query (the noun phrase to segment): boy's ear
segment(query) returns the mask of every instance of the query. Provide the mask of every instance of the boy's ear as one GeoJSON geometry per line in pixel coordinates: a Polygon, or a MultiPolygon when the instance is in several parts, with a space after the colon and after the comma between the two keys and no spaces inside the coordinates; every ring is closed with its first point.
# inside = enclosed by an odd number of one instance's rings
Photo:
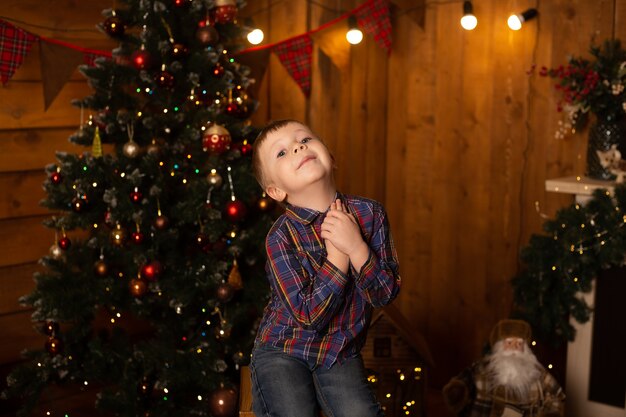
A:
{"type": "Polygon", "coordinates": [[[270,196],[273,199],[279,202],[283,202],[285,200],[286,196],[286,192],[283,190],[273,185],[269,185],[266,189],[266,194],[270,196]]]}

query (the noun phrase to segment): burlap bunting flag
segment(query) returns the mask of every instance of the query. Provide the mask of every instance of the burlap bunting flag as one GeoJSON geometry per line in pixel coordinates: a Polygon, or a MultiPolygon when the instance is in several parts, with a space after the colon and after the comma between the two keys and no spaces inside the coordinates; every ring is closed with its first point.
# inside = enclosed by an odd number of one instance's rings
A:
{"type": "Polygon", "coordinates": [[[68,81],[77,67],[83,60],[83,52],[68,48],[64,46],[49,42],[40,42],[40,59],[44,96],[44,110],[47,110],[61,90],[68,81]]]}
{"type": "Polygon", "coordinates": [[[267,67],[269,62],[270,50],[268,49],[257,49],[237,56],[237,61],[243,65],[249,67],[250,71],[249,78],[256,80],[247,89],[248,93],[254,98],[258,98],[259,89],[267,67]]]}
{"type": "Polygon", "coordinates": [[[335,66],[342,72],[347,70],[349,66],[350,54],[350,44],[346,40],[345,36],[346,32],[346,27],[341,24],[336,25],[331,25],[321,30],[311,34],[311,36],[316,45],[328,56],[335,66]]]}
{"type": "Polygon", "coordinates": [[[387,0],[369,0],[364,6],[359,8],[355,13],[359,27],[373,38],[377,44],[387,51],[388,55],[391,51],[392,37],[392,32],[389,9],[389,5],[387,0]]]}
{"type": "Polygon", "coordinates": [[[300,87],[304,94],[308,96],[310,92],[311,78],[311,72],[312,52],[313,44],[311,38],[308,33],[285,41],[278,44],[271,49],[277,55],[281,62],[295,81],[300,87]]]}
{"type": "Polygon", "coordinates": [[[33,43],[39,38],[31,34],[4,21],[0,21],[0,78],[4,86],[22,63],[26,55],[30,50],[33,43]]]}

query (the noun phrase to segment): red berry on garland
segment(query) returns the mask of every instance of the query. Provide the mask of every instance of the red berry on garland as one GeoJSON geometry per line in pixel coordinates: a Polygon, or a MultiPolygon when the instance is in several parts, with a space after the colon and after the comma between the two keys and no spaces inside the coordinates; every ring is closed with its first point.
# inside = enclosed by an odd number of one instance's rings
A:
{"type": "Polygon", "coordinates": [[[138,203],[140,202],[142,198],[142,194],[138,189],[138,187],[136,187],[135,186],[134,191],[133,190],[130,194],[131,201],[134,203],[138,203]]]}
{"type": "Polygon", "coordinates": [[[132,62],[134,67],[138,69],[144,69],[149,67],[151,59],[150,54],[145,50],[145,46],[143,44],[141,48],[134,52],[131,57],[132,62]]]}
{"type": "Polygon", "coordinates": [[[62,344],[60,340],[55,337],[49,337],[45,344],[46,349],[51,355],[55,355],[61,352],[62,348],[62,344]]]}
{"type": "Polygon", "coordinates": [[[227,219],[232,222],[235,223],[242,221],[245,217],[247,213],[247,208],[243,202],[239,200],[235,200],[227,203],[224,210],[224,214],[227,219]]]}
{"type": "Polygon", "coordinates": [[[234,21],[237,15],[237,9],[236,0],[215,0],[215,7],[212,11],[213,16],[216,22],[221,24],[230,23],[234,21]]]}
{"type": "Polygon", "coordinates": [[[105,32],[110,36],[114,38],[123,36],[125,32],[125,27],[123,23],[117,16],[114,15],[104,20],[102,26],[105,32]]]}
{"type": "Polygon", "coordinates": [[[58,246],[62,249],[65,250],[69,249],[71,245],[71,241],[67,236],[63,236],[58,242],[58,246]]]}
{"type": "Polygon", "coordinates": [[[62,181],[62,177],[61,175],[58,171],[54,171],[56,172],[51,173],[49,179],[50,177],[51,182],[56,185],[60,183],[62,181]]]}
{"type": "Polygon", "coordinates": [[[218,154],[220,154],[230,149],[231,140],[231,136],[228,130],[219,124],[213,124],[204,130],[203,135],[203,150],[218,154]]]}

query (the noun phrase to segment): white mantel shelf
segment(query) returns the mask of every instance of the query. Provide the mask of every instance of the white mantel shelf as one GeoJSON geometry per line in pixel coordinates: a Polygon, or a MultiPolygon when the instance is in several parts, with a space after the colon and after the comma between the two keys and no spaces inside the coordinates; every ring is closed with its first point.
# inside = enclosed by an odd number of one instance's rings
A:
{"type": "Polygon", "coordinates": [[[593,179],[582,176],[572,176],[545,180],[545,187],[546,191],[561,193],[571,194],[575,195],[577,202],[584,203],[589,200],[596,189],[607,189],[612,195],[616,184],[615,181],[606,181],[593,179]]]}

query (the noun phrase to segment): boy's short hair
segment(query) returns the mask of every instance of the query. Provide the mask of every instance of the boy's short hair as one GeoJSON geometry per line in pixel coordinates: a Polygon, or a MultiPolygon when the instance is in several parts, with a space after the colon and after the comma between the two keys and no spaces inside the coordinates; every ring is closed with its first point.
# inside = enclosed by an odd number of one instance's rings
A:
{"type": "Polygon", "coordinates": [[[300,121],[292,119],[280,119],[282,120],[271,121],[264,127],[262,129],[257,136],[252,145],[252,167],[253,173],[257,181],[264,190],[266,185],[262,166],[262,162],[258,150],[260,146],[265,140],[269,134],[275,132],[291,123],[303,124],[300,121]]]}

